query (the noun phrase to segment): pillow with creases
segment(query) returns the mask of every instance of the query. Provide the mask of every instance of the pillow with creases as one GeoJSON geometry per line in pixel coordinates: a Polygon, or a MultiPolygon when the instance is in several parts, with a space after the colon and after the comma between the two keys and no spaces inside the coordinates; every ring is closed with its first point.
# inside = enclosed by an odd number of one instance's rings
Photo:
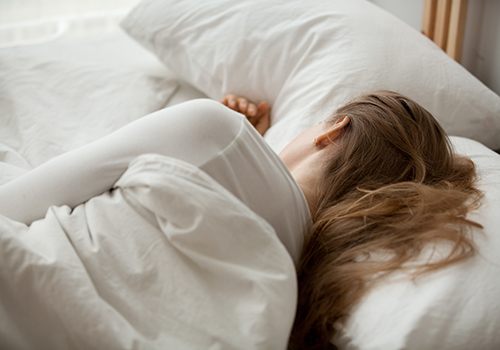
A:
{"type": "Polygon", "coordinates": [[[395,90],[414,99],[433,113],[449,134],[475,139],[494,149],[500,148],[500,98],[420,33],[385,11],[364,0],[245,0],[241,1],[221,0],[202,1],[192,0],[144,0],[122,21],[122,27],[136,40],[151,51],[181,79],[191,84],[212,98],[217,99],[228,93],[240,94],[255,100],[268,99],[273,105],[273,126],[265,136],[277,152],[302,129],[332,113],[335,108],[360,94],[377,89],[395,90]]]}

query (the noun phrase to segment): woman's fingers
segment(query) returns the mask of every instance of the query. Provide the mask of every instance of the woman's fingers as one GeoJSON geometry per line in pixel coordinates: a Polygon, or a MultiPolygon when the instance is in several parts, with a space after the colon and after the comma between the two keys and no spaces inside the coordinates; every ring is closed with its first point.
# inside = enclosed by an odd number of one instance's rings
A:
{"type": "Polygon", "coordinates": [[[269,129],[270,125],[270,105],[265,101],[261,101],[257,107],[258,111],[257,115],[258,113],[257,123],[254,125],[258,132],[262,135],[264,135],[267,130],[269,129]]]}
{"type": "Polygon", "coordinates": [[[258,105],[254,103],[243,97],[241,97],[234,95],[230,94],[225,96],[220,102],[232,109],[245,115],[250,123],[258,130],[260,134],[264,135],[264,134],[270,126],[270,105],[265,101],[261,101],[258,105]]]}
{"type": "Polygon", "coordinates": [[[267,101],[261,101],[258,105],[257,107],[258,113],[257,112],[258,116],[270,115],[270,107],[267,101]]]}
{"type": "Polygon", "coordinates": [[[246,116],[250,118],[253,118],[257,116],[257,106],[253,103],[249,103],[248,106],[246,113],[246,116]]]}
{"type": "Polygon", "coordinates": [[[235,96],[231,95],[228,98],[228,107],[234,110],[237,110],[237,100],[235,96]]]}
{"type": "Polygon", "coordinates": [[[228,107],[236,111],[246,115],[250,103],[246,98],[237,96],[232,94],[231,94],[224,96],[225,97],[221,100],[221,104],[222,103],[228,107]]]}
{"type": "Polygon", "coordinates": [[[247,109],[249,105],[249,103],[247,99],[242,97],[238,97],[237,99],[238,107],[238,111],[243,114],[245,114],[247,113],[247,109]]]}
{"type": "Polygon", "coordinates": [[[224,97],[221,101],[221,103],[234,110],[237,110],[237,96],[230,94],[225,96],[224,97]]]}

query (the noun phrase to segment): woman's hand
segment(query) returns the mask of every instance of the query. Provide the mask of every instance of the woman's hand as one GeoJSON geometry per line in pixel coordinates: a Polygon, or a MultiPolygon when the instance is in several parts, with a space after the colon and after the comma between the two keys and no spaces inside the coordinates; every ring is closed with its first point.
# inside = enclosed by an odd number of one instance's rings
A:
{"type": "Polygon", "coordinates": [[[243,97],[230,94],[224,97],[220,102],[226,106],[241,114],[245,115],[248,120],[257,130],[263,136],[270,126],[270,106],[267,101],[262,101],[257,104],[243,97]]]}

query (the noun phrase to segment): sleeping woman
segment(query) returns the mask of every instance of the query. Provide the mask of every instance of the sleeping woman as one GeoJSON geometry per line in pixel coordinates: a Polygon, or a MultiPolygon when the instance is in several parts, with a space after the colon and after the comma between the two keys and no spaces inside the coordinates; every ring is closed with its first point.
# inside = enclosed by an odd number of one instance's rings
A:
{"type": "Polygon", "coordinates": [[[67,205],[74,207],[93,197],[111,189],[133,158],[145,153],[156,153],[186,161],[202,169],[250,208],[270,223],[297,266],[299,285],[299,302],[290,344],[297,348],[322,348],[329,343],[337,322],[342,322],[367,290],[374,277],[400,269],[417,256],[428,243],[445,241],[453,244],[450,254],[441,260],[419,266],[418,272],[430,271],[462,260],[474,254],[473,240],[468,236],[468,228],[479,225],[465,217],[477,204],[481,193],[474,187],[475,171],[472,161],[453,153],[447,136],[431,114],[412,100],[394,92],[381,91],[359,97],[336,110],[332,116],[302,132],[277,156],[261,137],[270,126],[270,106],[265,102],[256,104],[242,97],[227,95],[221,103],[204,99],[189,101],[151,114],[134,122],[95,142],[52,159],[20,177],[0,187],[0,214],[28,224],[43,217],[51,205],[67,205]],[[375,260],[370,258],[373,252],[387,252],[387,258],[375,260]]]}

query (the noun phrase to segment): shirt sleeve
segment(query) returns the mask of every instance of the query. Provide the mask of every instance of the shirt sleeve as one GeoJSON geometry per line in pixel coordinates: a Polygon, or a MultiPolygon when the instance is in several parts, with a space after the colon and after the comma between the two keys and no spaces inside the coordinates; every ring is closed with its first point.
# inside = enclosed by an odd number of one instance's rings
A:
{"type": "Polygon", "coordinates": [[[133,122],[114,132],[94,142],[56,157],[0,187],[0,214],[27,224],[43,217],[51,205],[66,205],[74,207],[97,195],[109,190],[127,168],[130,161],[141,154],[155,153],[180,159],[197,166],[206,162],[232,142],[239,130],[242,122],[242,116],[214,101],[206,99],[199,99],[180,104],[151,114],[133,122]]]}

